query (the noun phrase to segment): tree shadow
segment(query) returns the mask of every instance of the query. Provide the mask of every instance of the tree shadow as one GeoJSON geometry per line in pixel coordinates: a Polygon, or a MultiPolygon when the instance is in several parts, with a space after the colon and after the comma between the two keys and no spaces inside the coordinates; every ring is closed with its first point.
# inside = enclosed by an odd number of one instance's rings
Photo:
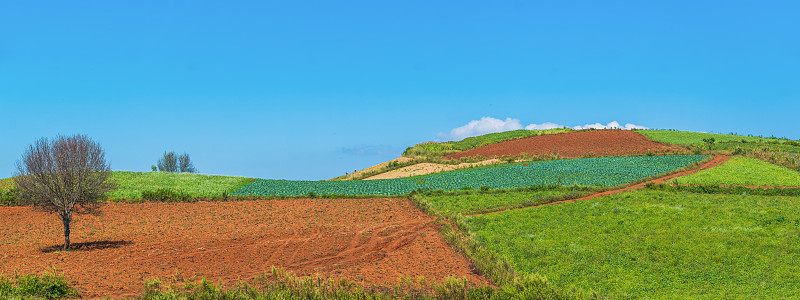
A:
{"type": "MultiPolygon", "coordinates": [[[[65,251],[89,251],[106,249],[113,248],[118,248],[124,246],[133,244],[133,242],[121,240],[115,241],[95,241],[91,242],[71,243],[69,248],[65,251]]],[[[40,248],[41,252],[48,253],[62,251],[63,244],[61,245],[56,245],[40,248]]]]}

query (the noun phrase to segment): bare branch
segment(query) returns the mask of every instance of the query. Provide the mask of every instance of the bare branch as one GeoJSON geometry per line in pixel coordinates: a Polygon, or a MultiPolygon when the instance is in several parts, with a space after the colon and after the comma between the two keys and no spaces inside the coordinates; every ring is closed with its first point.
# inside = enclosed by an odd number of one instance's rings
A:
{"type": "Polygon", "coordinates": [[[43,138],[30,145],[21,158],[17,163],[17,173],[15,179],[19,200],[48,210],[57,212],[62,218],[65,228],[65,250],[69,245],[69,223],[76,205],[90,212],[100,206],[105,198],[105,193],[113,187],[108,181],[111,174],[110,167],[105,159],[105,154],[100,145],[83,135],[68,136],[59,136],[51,141],[43,138]]]}

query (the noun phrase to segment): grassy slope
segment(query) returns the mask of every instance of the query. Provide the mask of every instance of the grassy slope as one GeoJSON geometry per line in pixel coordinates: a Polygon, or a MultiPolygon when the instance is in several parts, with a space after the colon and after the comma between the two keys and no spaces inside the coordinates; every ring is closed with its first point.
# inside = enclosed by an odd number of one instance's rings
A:
{"type": "Polygon", "coordinates": [[[114,171],[110,180],[118,185],[117,189],[109,192],[108,196],[112,198],[133,198],[141,196],[141,192],[147,190],[154,190],[162,188],[189,193],[192,196],[218,196],[225,192],[231,192],[251,182],[251,178],[239,177],[210,175],[179,173],[151,172],[144,173],[136,172],[114,171]]]}
{"type": "Polygon", "coordinates": [[[800,297],[800,265],[796,264],[800,256],[797,246],[800,242],[800,199],[793,197],[737,196],[673,193],[653,191],[637,191],[599,199],[517,210],[470,218],[468,222],[486,247],[512,259],[519,270],[526,273],[538,272],[559,285],[593,289],[613,298],[740,298],[744,297],[763,298],[800,297]]]}
{"type": "Polygon", "coordinates": [[[740,141],[744,140],[748,142],[756,142],[779,141],[781,139],[773,138],[767,138],[759,137],[724,134],[705,133],[681,131],[659,130],[639,130],[637,131],[654,141],[669,144],[681,144],[685,145],[692,144],[703,144],[703,139],[710,138],[714,138],[716,142],[721,142],[740,141]]]}
{"type": "Polygon", "coordinates": [[[752,158],[744,157],[734,157],[720,166],[676,179],[678,183],[699,184],[727,184],[742,185],[773,186],[800,186],[800,173],[784,167],[778,166],[752,158]]]}

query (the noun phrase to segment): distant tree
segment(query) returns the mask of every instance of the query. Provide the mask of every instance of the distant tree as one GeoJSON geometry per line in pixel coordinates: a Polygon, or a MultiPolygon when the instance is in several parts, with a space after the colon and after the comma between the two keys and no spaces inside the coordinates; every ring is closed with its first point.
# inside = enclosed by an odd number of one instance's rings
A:
{"type": "Polygon", "coordinates": [[[21,159],[17,161],[17,171],[15,177],[18,198],[24,203],[33,205],[59,214],[63,222],[65,242],[62,249],[67,250],[70,245],[70,226],[76,206],[83,209],[78,212],[94,212],[106,198],[105,193],[114,186],[106,181],[111,175],[110,167],[105,158],[105,153],[101,146],[84,135],[67,136],[59,136],[51,141],[44,138],[38,140],[25,151],[21,159]]]}
{"type": "Polygon", "coordinates": [[[170,151],[164,153],[162,157],[158,160],[157,165],[158,171],[163,172],[167,172],[176,173],[180,172],[185,173],[197,173],[196,169],[193,165],[187,153],[180,155],[176,155],[175,151],[170,151]]]}
{"type": "Polygon", "coordinates": [[[197,171],[190,160],[189,156],[186,152],[178,157],[180,172],[185,173],[197,173],[197,171]]]}
{"type": "Polygon", "coordinates": [[[174,151],[170,151],[164,153],[162,157],[157,161],[157,167],[160,172],[169,172],[173,173],[179,171],[177,160],[177,157],[174,151]]]}

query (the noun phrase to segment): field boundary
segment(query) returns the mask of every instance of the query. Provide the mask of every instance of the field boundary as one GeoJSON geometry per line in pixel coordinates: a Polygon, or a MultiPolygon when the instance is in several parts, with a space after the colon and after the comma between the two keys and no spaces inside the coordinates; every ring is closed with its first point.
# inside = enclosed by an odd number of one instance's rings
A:
{"type": "Polygon", "coordinates": [[[611,195],[615,194],[640,188],[649,183],[662,183],[678,177],[692,174],[721,165],[729,160],[731,156],[725,155],[715,155],[713,159],[703,164],[696,168],[675,173],[636,184],[617,189],[610,190],[593,194],[588,196],[577,198],[530,206],[504,209],[476,214],[466,215],[466,217],[470,217],[498,213],[510,210],[558,204],[568,202],[573,202],[583,200],[587,200],[611,195]]]}

